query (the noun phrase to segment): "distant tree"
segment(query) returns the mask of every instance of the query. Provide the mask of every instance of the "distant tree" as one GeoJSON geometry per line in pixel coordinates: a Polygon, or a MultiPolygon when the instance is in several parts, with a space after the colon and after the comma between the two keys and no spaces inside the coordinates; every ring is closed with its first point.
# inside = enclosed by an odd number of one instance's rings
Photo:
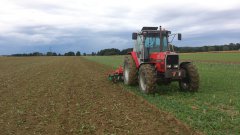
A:
{"type": "Polygon", "coordinates": [[[53,52],[52,55],[53,56],[57,56],[57,53],[53,52]]]}
{"type": "Polygon", "coordinates": [[[207,52],[208,50],[208,46],[205,46],[201,47],[202,49],[201,48],[202,52],[207,52]]]}
{"type": "Polygon", "coordinates": [[[212,46],[209,46],[208,49],[208,51],[214,51],[216,49],[212,46]]]}
{"type": "Polygon", "coordinates": [[[222,47],[217,45],[213,46],[215,47],[215,51],[222,51],[222,47]]]}
{"type": "Polygon", "coordinates": [[[53,56],[53,53],[51,52],[47,52],[47,54],[45,55],[49,56],[53,56]]]}
{"type": "Polygon", "coordinates": [[[86,56],[86,53],[83,53],[83,56],[86,56]]]}
{"type": "Polygon", "coordinates": [[[233,44],[235,43],[231,43],[228,45],[230,51],[231,50],[238,50],[238,46],[236,45],[239,43],[233,44]]]}
{"type": "Polygon", "coordinates": [[[81,56],[81,55],[80,51],[77,51],[76,54],[76,56],[81,56]]]}
{"type": "Polygon", "coordinates": [[[73,52],[69,52],[69,56],[75,56],[75,53],[73,52]]]}
{"type": "Polygon", "coordinates": [[[71,51],[66,53],[65,52],[64,56],[75,56],[75,53],[71,51]]]}
{"type": "Polygon", "coordinates": [[[236,43],[236,50],[240,50],[240,43],[236,43]]]}
{"type": "Polygon", "coordinates": [[[229,50],[229,46],[223,46],[223,51],[228,51],[229,50]]]}
{"type": "Polygon", "coordinates": [[[57,56],[57,53],[55,52],[48,52],[47,51],[46,56],[57,56]]]}
{"type": "Polygon", "coordinates": [[[120,55],[126,55],[134,49],[132,48],[126,48],[128,49],[123,49],[120,53],[120,55]]]}
{"type": "Polygon", "coordinates": [[[115,48],[112,48],[108,49],[104,49],[99,51],[98,54],[99,55],[103,56],[106,55],[120,55],[120,50],[115,48]]]}
{"type": "Polygon", "coordinates": [[[33,52],[32,55],[35,56],[43,56],[43,54],[39,52],[33,52]]]}
{"type": "Polygon", "coordinates": [[[97,54],[94,52],[93,51],[91,55],[94,56],[97,54]]]}

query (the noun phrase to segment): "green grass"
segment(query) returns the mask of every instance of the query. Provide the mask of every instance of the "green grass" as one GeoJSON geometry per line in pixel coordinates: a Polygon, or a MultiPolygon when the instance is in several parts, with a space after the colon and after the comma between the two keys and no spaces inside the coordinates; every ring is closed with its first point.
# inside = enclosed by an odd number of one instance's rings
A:
{"type": "MultiPolygon", "coordinates": [[[[223,134],[240,134],[240,68],[240,64],[206,63],[195,62],[194,64],[198,67],[199,72],[201,81],[199,92],[195,93],[181,92],[179,90],[178,83],[173,83],[168,86],[158,86],[158,92],[155,96],[149,95],[144,94],[140,92],[138,86],[131,87],[127,85],[128,90],[132,91],[136,94],[141,96],[151,103],[155,105],[159,108],[164,111],[170,112],[179,119],[186,123],[194,129],[201,131],[207,134],[214,134],[218,135],[223,134]]],[[[94,57],[86,57],[87,59],[101,63],[113,67],[117,67],[122,64],[123,56],[98,56],[94,57]]],[[[234,56],[228,55],[228,60],[231,60],[234,56]]],[[[204,60],[205,56],[200,59],[204,60]]],[[[198,57],[199,54],[194,54],[198,57]]],[[[227,60],[225,57],[224,60],[227,60]]]]}
{"type": "Polygon", "coordinates": [[[92,61],[93,61],[107,65],[112,67],[115,68],[119,67],[119,64],[120,66],[123,62],[123,60],[124,56],[97,56],[91,57],[93,56],[86,56],[88,57],[84,57],[86,58],[92,61]]]}
{"type": "Polygon", "coordinates": [[[227,62],[231,61],[232,62],[240,62],[240,53],[185,53],[180,55],[181,59],[185,59],[198,60],[216,61],[220,61],[227,62]]]}

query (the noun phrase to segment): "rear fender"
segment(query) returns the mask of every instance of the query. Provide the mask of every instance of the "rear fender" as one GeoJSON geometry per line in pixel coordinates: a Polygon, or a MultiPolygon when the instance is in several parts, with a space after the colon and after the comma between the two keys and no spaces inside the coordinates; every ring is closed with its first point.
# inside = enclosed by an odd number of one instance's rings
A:
{"type": "MultiPolygon", "coordinates": [[[[146,63],[142,63],[138,66],[141,67],[142,65],[149,64],[153,66],[156,64],[149,62],[144,62],[146,63]]],[[[155,68],[156,68],[156,67],[155,66],[155,68]]]]}
{"type": "Polygon", "coordinates": [[[192,63],[190,62],[181,62],[180,67],[182,67],[187,64],[192,63]]]}
{"type": "Polygon", "coordinates": [[[136,52],[134,52],[134,51],[130,53],[135,62],[137,68],[139,68],[140,65],[138,60],[136,52]]]}

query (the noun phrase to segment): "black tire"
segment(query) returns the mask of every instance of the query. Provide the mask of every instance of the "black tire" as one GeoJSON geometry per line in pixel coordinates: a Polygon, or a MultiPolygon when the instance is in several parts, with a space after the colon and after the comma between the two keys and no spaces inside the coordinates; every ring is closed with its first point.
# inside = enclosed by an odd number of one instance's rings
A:
{"type": "Polygon", "coordinates": [[[136,85],[137,83],[137,72],[138,72],[135,62],[132,57],[131,55],[129,56],[125,56],[124,60],[124,64],[123,75],[124,84],[129,85],[136,85]]]}
{"type": "Polygon", "coordinates": [[[139,70],[139,85],[140,89],[143,93],[150,94],[155,93],[157,84],[156,71],[154,67],[155,66],[153,66],[149,64],[144,64],[143,66],[142,64],[139,70]]]}
{"type": "Polygon", "coordinates": [[[187,91],[194,92],[198,91],[199,87],[199,76],[198,71],[196,67],[196,66],[191,63],[184,63],[186,64],[182,64],[181,67],[181,68],[185,70],[186,74],[186,77],[179,81],[179,86],[181,91],[187,91]]]}

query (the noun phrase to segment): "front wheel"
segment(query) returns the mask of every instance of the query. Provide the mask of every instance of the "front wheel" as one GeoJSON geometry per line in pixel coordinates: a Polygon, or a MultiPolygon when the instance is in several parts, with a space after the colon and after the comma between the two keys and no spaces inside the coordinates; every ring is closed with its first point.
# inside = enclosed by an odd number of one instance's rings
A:
{"type": "Polygon", "coordinates": [[[185,69],[186,75],[186,77],[179,81],[179,84],[180,90],[185,91],[195,92],[198,91],[199,87],[199,75],[196,67],[191,63],[185,63],[187,64],[183,64],[181,67],[184,71],[185,69]]]}
{"type": "Polygon", "coordinates": [[[156,89],[156,72],[154,66],[153,66],[149,64],[143,64],[145,65],[141,65],[139,72],[139,86],[142,92],[147,94],[154,93],[156,89]]]}

